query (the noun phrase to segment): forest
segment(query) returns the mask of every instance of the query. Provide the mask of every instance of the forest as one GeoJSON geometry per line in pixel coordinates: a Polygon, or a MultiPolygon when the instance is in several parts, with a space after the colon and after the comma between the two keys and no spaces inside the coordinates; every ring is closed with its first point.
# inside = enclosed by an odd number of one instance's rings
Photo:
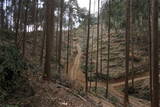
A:
{"type": "Polygon", "coordinates": [[[160,4],[159,0],[0,0],[0,107],[160,107],[160,21],[160,17],[159,13],[160,9],[160,4]]]}

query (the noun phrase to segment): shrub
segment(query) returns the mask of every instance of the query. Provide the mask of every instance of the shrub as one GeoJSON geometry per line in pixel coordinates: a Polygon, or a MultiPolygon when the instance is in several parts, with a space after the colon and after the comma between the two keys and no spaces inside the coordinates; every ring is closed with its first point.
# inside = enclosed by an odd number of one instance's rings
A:
{"type": "Polygon", "coordinates": [[[83,87],[79,87],[81,88],[75,90],[75,93],[83,97],[86,95],[84,91],[83,87]]]}
{"type": "MultiPolygon", "coordinates": [[[[96,74],[97,73],[92,73],[92,76],[87,78],[90,80],[88,81],[96,81],[96,78],[100,81],[105,81],[107,77],[107,74],[99,73],[98,73],[96,77],[96,74]]],[[[109,81],[110,80],[113,78],[109,75],[108,79],[109,77],[109,81]]]]}
{"type": "Polygon", "coordinates": [[[9,40],[14,40],[15,36],[15,33],[14,32],[3,29],[0,29],[0,36],[1,34],[0,39],[4,41],[9,40]]]}
{"type": "MultiPolygon", "coordinates": [[[[92,72],[95,68],[95,65],[93,64],[89,64],[88,67],[88,72],[92,72]]],[[[84,73],[86,69],[86,66],[87,65],[83,64],[82,63],[81,68],[83,71],[84,73]]]]}
{"type": "Polygon", "coordinates": [[[56,80],[60,80],[60,73],[56,72],[52,72],[52,78],[56,80]]]}
{"type": "Polygon", "coordinates": [[[112,96],[110,96],[109,100],[114,104],[116,104],[118,101],[116,97],[112,96]]]}
{"type": "Polygon", "coordinates": [[[0,93],[5,93],[4,96],[7,93],[11,93],[16,90],[16,89],[18,86],[19,85],[17,81],[20,77],[20,75],[21,71],[25,70],[27,68],[26,65],[25,61],[22,58],[19,51],[13,46],[0,46],[0,88],[1,92],[0,93]]]}

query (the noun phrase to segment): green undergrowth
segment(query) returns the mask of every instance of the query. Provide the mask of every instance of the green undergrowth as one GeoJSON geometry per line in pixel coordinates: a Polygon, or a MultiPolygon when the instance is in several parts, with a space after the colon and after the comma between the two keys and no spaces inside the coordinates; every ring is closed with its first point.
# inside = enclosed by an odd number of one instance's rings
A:
{"type": "MultiPolygon", "coordinates": [[[[89,64],[88,67],[88,72],[93,72],[91,71],[95,70],[95,65],[93,64],[89,64]]],[[[86,70],[86,65],[85,64],[81,64],[81,68],[84,73],[86,70]]]]}
{"type": "Polygon", "coordinates": [[[29,63],[25,60],[23,58],[20,51],[16,47],[15,45],[11,43],[14,39],[15,37],[15,33],[11,31],[5,30],[0,29],[0,35],[1,33],[0,40],[3,42],[1,43],[0,44],[0,104],[3,104],[2,107],[19,107],[16,105],[8,105],[8,102],[6,102],[10,99],[14,99],[15,100],[21,98],[30,96],[34,93],[31,86],[29,84],[27,78],[24,77],[23,74],[26,70],[27,71],[29,63]]]}
{"type": "MultiPolygon", "coordinates": [[[[97,77],[98,81],[105,81],[108,77],[110,81],[111,80],[120,80],[125,78],[125,72],[120,72],[114,71],[116,73],[112,73],[114,72],[112,71],[107,78],[107,74],[102,73],[98,73],[96,77],[96,74],[97,73],[90,72],[92,73],[90,77],[90,73],[88,76],[89,81],[96,81],[96,79],[97,77]]],[[[146,67],[141,66],[141,68],[137,68],[133,69],[135,71],[135,75],[139,75],[144,74],[142,73],[149,71],[146,69],[142,69],[146,67]]],[[[132,75],[132,71],[131,69],[128,75],[130,78],[132,75]]]]}
{"type": "Polygon", "coordinates": [[[15,37],[15,33],[11,31],[4,29],[0,29],[0,36],[1,34],[0,39],[2,41],[10,41],[14,40],[15,37]]]}
{"type": "MultiPolygon", "coordinates": [[[[130,96],[133,96],[137,98],[145,100],[150,101],[151,96],[150,96],[149,81],[143,80],[141,81],[139,81],[135,82],[135,87],[132,87],[132,85],[130,83],[129,86],[128,92],[130,96]]],[[[120,87],[120,91],[124,92],[125,91],[124,86],[121,88],[120,87]]],[[[160,91],[159,94],[160,96],[160,91]]]]}
{"type": "Polygon", "coordinates": [[[111,103],[117,107],[122,107],[122,105],[120,103],[119,99],[111,94],[109,93],[107,98],[106,96],[106,89],[102,87],[97,87],[97,92],[95,91],[95,87],[91,87],[91,92],[93,93],[98,97],[110,102],[111,103]]]}

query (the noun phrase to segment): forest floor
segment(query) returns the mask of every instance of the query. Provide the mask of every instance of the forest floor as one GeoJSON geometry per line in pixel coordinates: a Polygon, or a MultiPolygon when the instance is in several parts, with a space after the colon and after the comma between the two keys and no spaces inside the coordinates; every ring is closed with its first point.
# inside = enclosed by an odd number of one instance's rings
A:
{"type": "MultiPolygon", "coordinates": [[[[72,90],[52,81],[45,81],[42,79],[42,75],[43,74],[39,73],[33,75],[32,73],[27,73],[27,76],[29,80],[29,83],[32,88],[34,92],[34,94],[33,95],[24,97],[25,96],[18,98],[11,98],[2,104],[0,104],[0,107],[12,106],[15,107],[97,107],[97,105],[94,101],[87,97],[88,98],[78,96],[78,95],[73,92],[72,91],[72,90]]],[[[21,91],[20,93],[22,94],[21,91]]]]}
{"type": "MultiPolygon", "coordinates": [[[[85,76],[83,72],[82,72],[80,68],[81,52],[80,46],[77,43],[77,49],[78,53],[75,58],[74,62],[73,62],[71,67],[70,68],[70,72],[69,76],[72,81],[76,81],[78,83],[74,83],[79,85],[81,84],[83,87],[84,89],[85,85],[85,76]]],[[[111,83],[109,85],[109,93],[113,96],[117,98],[119,102],[116,103],[120,103],[120,105],[123,105],[124,94],[121,90],[125,83],[123,82],[125,81],[119,81],[121,82],[111,83]]],[[[149,107],[149,102],[145,100],[139,99],[132,96],[129,96],[129,101],[131,106],[134,107],[149,107]]],[[[94,94],[88,94],[89,97],[98,103],[98,102],[102,104],[103,106],[104,107],[111,107],[115,106],[106,100],[93,95],[94,94]]],[[[150,77],[146,75],[143,76],[135,78],[135,82],[147,79],[150,77]]],[[[103,82],[98,82],[98,87],[102,87],[105,88],[106,84],[103,82]]],[[[91,82],[92,86],[93,86],[94,82],[91,82]]],[[[129,83],[131,83],[131,80],[129,80],[129,83]]]]}

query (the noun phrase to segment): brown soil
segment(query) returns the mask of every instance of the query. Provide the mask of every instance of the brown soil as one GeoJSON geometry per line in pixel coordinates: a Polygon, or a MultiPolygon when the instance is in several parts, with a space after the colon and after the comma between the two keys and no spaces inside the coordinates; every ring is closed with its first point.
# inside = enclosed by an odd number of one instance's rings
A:
{"type": "MultiPolygon", "coordinates": [[[[79,45],[77,45],[78,54],[77,55],[74,61],[74,63],[70,69],[71,73],[70,71],[70,79],[76,81],[78,83],[79,81],[84,88],[85,82],[85,77],[83,73],[80,69],[80,61],[81,51],[79,45]]],[[[123,86],[124,85],[124,81],[120,81],[116,83],[115,82],[110,84],[109,85],[109,93],[119,99],[120,102],[116,102],[119,103],[122,105],[123,105],[124,101],[123,102],[124,97],[124,93],[117,89],[123,86]]],[[[129,99],[130,104],[134,107],[149,107],[149,102],[145,100],[140,99],[130,96],[129,99]]],[[[103,106],[104,107],[112,107],[113,105],[103,99],[96,97],[91,94],[88,94],[89,97],[98,103],[99,102],[101,102],[103,106]]],[[[148,78],[150,77],[146,75],[141,77],[139,76],[138,75],[135,79],[135,81],[140,81],[148,78]]],[[[105,89],[106,84],[103,82],[98,82],[98,87],[104,87],[105,89]]],[[[94,85],[93,81],[92,83],[92,87],[94,85]]],[[[131,83],[131,80],[128,82],[131,83]]]]}
{"type": "MultiPolygon", "coordinates": [[[[81,50],[79,45],[77,43],[77,47],[78,53],[76,56],[73,64],[69,71],[70,73],[69,74],[70,80],[75,81],[75,84],[78,84],[74,86],[77,86],[78,88],[78,85],[82,85],[84,88],[85,86],[85,76],[83,72],[81,71],[80,66],[81,50]]],[[[93,100],[97,103],[100,105],[98,106],[107,107],[115,107],[110,103],[101,98],[99,98],[89,93],[88,92],[88,97],[93,100]]]]}
{"type": "Polygon", "coordinates": [[[6,103],[2,105],[1,103],[0,106],[0,107],[4,107],[8,105],[17,105],[21,107],[97,107],[97,105],[95,103],[95,102],[88,98],[82,98],[78,96],[71,92],[73,91],[66,88],[65,87],[55,83],[52,81],[44,81],[42,78],[42,73],[32,74],[33,73],[28,73],[26,74],[29,79],[29,83],[32,88],[34,91],[35,92],[33,96],[31,96],[19,99],[11,99],[6,103]]]}

